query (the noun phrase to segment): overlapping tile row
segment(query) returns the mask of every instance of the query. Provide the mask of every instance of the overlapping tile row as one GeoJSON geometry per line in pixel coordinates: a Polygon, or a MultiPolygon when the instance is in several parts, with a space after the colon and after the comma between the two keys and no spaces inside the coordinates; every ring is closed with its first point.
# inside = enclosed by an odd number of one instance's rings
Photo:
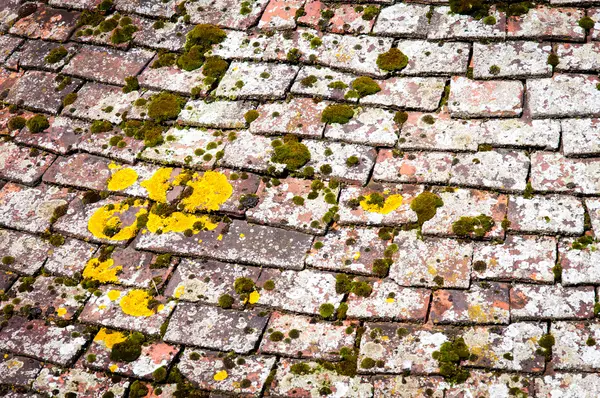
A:
{"type": "Polygon", "coordinates": [[[600,393],[600,260],[598,238],[600,223],[600,8],[587,0],[552,0],[548,3],[489,4],[474,12],[457,11],[455,2],[275,0],[50,0],[46,2],[7,0],[0,4],[0,367],[0,396],[128,397],[236,396],[435,397],[597,397],[600,393]]]}

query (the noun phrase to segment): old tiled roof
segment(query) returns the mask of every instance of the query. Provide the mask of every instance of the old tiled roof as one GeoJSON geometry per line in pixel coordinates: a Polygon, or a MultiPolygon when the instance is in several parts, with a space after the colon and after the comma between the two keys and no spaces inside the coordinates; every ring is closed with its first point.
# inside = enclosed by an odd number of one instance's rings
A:
{"type": "Polygon", "coordinates": [[[246,396],[599,398],[600,394],[600,291],[600,254],[595,236],[600,229],[600,31],[593,26],[600,17],[595,0],[550,0],[550,4],[495,4],[472,0],[373,1],[366,4],[305,0],[0,0],[0,397],[197,397],[246,396]]]}

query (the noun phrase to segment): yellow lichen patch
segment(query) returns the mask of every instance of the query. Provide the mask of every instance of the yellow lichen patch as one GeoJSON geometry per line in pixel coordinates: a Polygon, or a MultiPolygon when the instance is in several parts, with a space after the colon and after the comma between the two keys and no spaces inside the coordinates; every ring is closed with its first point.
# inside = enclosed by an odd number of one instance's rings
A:
{"type": "MultiPolygon", "coordinates": [[[[130,206],[126,203],[116,203],[102,206],[94,212],[88,221],[88,229],[96,238],[116,241],[123,240],[127,240],[133,238],[136,234],[138,230],[137,219],[147,213],[146,208],[141,208],[136,214],[136,220],[129,225],[123,226],[119,216],[129,210],[130,206]],[[106,234],[107,228],[114,230],[119,230],[114,235],[110,236],[106,234]]],[[[148,202],[136,200],[133,206],[146,206],[148,202]]]]}
{"type": "Polygon", "coordinates": [[[59,307],[56,311],[58,316],[60,317],[64,317],[67,313],[67,309],[63,307],[59,307]]]}
{"type": "Polygon", "coordinates": [[[260,294],[256,291],[250,292],[248,302],[251,304],[255,304],[259,301],[260,297],[260,294]]]}
{"type": "Polygon", "coordinates": [[[468,315],[469,319],[478,323],[484,323],[489,321],[488,316],[483,310],[481,306],[482,305],[477,304],[475,305],[469,306],[468,311],[468,315]]]}
{"type": "Polygon", "coordinates": [[[395,301],[395,299],[390,297],[386,299],[386,302],[389,303],[394,303],[395,301]]]}
{"type": "MultiPolygon", "coordinates": [[[[6,367],[9,369],[21,369],[23,366],[25,364],[21,361],[17,359],[11,359],[10,361],[6,362],[6,367]]],[[[8,356],[9,355],[5,354],[4,358],[8,358],[8,356]]]]}
{"type": "Polygon", "coordinates": [[[134,169],[130,168],[123,168],[118,170],[113,174],[108,182],[107,189],[113,191],[120,191],[125,189],[129,187],[135,183],[138,178],[138,174],[134,169]]]}
{"type": "Polygon", "coordinates": [[[395,210],[400,207],[403,201],[402,195],[398,194],[389,195],[385,200],[382,205],[377,203],[373,203],[372,196],[375,194],[371,194],[366,198],[359,202],[362,209],[368,212],[372,212],[382,214],[387,214],[395,210]]]}
{"type": "Polygon", "coordinates": [[[228,376],[228,374],[226,370],[222,370],[218,372],[214,375],[214,380],[216,381],[220,381],[225,380],[228,376]]]}
{"type": "Polygon", "coordinates": [[[174,212],[168,216],[164,217],[151,213],[149,215],[147,225],[146,224],[147,229],[154,233],[160,230],[162,233],[175,232],[183,232],[187,230],[191,230],[195,233],[201,231],[196,227],[201,224],[205,230],[212,230],[216,228],[218,224],[214,223],[206,216],[198,216],[191,214],[179,212],[174,212]]]}
{"type": "Polygon", "coordinates": [[[118,365],[114,364],[113,364],[109,366],[109,370],[112,372],[116,372],[114,371],[118,370],[118,365]]]}
{"type": "Polygon", "coordinates": [[[185,291],[185,286],[181,285],[176,288],[173,294],[174,297],[176,298],[180,298],[181,296],[185,291]]]}
{"type": "Polygon", "coordinates": [[[97,258],[91,258],[87,263],[83,271],[83,277],[87,279],[91,279],[103,283],[118,282],[118,273],[122,270],[122,266],[115,266],[113,259],[108,259],[104,261],[101,261],[97,258]]]}
{"type": "Polygon", "coordinates": [[[233,187],[228,181],[226,176],[221,173],[213,171],[207,171],[199,179],[190,181],[186,184],[193,189],[192,194],[182,200],[182,204],[185,210],[191,212],[198,210],[214,211],[219,210],[220,206],[233,194],[233,187]]]}
{"type": "Polygon", "coordinates": [[[115,301],[120,297],[121,293],[120,291],[116,290],[113,289],[113,290],[108,291],[107,295],[108,297],[111,301],[115,301]]]}
{"type": "Polygon", "coordinates": [[[153,315],[154,311],[149,308],[148,307],[149,302],[152,297],[144,290],[138,289],[133,289],[126,294],[120,301],[120,305],[121,309],[125,314],[137,317],[147,317],[153,315]]]}
{"type": "Polygon", "coordinates": [[[93,340],[97,342],[102,342],[104,346],[108,349],[112,349],[115,344],[120,343],[127,340],[127,336],[123,333],[116,331],[112,331],[111,333],[107,333],[107,329],[102,327],[93,340]]]}
{"type": "Polygon", "coordinates": [[[175,182],[171,182],[171,176],[173,168],[164,167],[159,169],[148,179],[141,182],[140,185],[147,190],[150,199],[160,202],[164,203],[168,200],[166,199],[167,193],[171,188],[175,182]]]}

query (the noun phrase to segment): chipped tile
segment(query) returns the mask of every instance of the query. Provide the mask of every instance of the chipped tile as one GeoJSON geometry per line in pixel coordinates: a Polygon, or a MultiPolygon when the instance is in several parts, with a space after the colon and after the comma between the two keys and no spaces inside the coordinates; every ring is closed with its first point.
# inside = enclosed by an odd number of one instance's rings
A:
{"type": "Polygon", "coordinates": [[[596,194],[600,193],[600,182],[597,177],[600,172],[600,160],[596,159],[581,159],[567,158],[559,153],[553,152],[536,152],[531,155],[532,162],[530,175],[532,188],[537,191],[554,192],[572,192],[586,194],[596,194]]]}
{"type": "Polygon", "coordinates": [[[190,100],[182,110],[178,117],[178,121],[182,124],[187,125],[217,128],[244,128],[246,125],[244,114],[255,107],[254,103],[247,101],[221,101],[205,102],[202,100],[190,100]]]}
{"type": "Polygon", "coordinates": [[[512,42],[492,43],[486,44],[478,43],[474,43],[473,48],[473,75],[475,79],[514,78],[549,77],[552,73],[552,66],[548,64],[547,60],[552,50],[551,43],[541,43],[525,41],[516,41],[512,42]]]}
{"type": "Polygon", "coordinates": [[[44,173],[56,157],[50,153],[31,148],[18,146],[11,142],[0,142],[0,178],[27,185],[33,185],[38,182],[44,173]]]}
{"type": "Polygon", "coordinates": [[[382,181],[408,183],[439,183],[443,184],[448,182],[451,174],[450,172],[454,155],[450,153],[438,152],[406,152],[402,154],[396,154],[395,151],[387,149],[380,149],[373,173],[373,179],[376,181],[382,181]]]}
{"type": "Polygon", "coordinates": [[[600,78],[590,75],[572,74],[568,75],[562,74],[555,74],[552,78],[542,79],[534,79],[527,81],[527,101],[533,118],[556,117],[580,117],[600,115],[600,92],[596,87],[600,82],[600,78]]]}
{"type": "Polygon", "coordinates": [[[320,138],[325,127],[325,123],[321,121],[321,114],[328,104],[324,102],[316,102],[312,99],[308,98],[295,98],[288,102],[278,102],[259,105],[257,109],[259,117],[250,124],[250,132],[257,134],[292,134],[302,136],[320,138]]]}
{"type": "Polygon", "coordinates": [[[403,108],[425,111],[431,111],[436,110],[441,99],[445,84],[444,80],[440,78],[406,77],[393,77],[380,82],[381,91],[361,99],[361,104],[372,105],[393,106],[403,108]]]}
{"type": "Polygon", "coordinates": [[[564,287],[560,284],[554,285],[532,285],[518,284],[511,287],[510,296],[511,318],[515,320],[532,319],[538,320],[543,319],[561,319],[590,318],[593,316],[594,296],[594,287],[564,287]]]}
{"type": "Polygon", "coordinates": [[[459,185],[497,189],[512,191],[523,191],[526,187],[526,181],[530,164],[529,157],[523,152],[504,150],[497,150],[495,151],[485,151],[472,154],[457,154],[453,160],[449,183],[453,185],[459,185]]]}
{"type": "Polygon", "coordinates": [[[336,123],[327,125],[325,132],[325,137],[331,139],[373,146],[385,146],[392,147],[398,140],[397,133],[399,126],[394,121],[394,112],[378,108],[361,108],[356,109],[355,114],[349,122],[345,124],[336,123]]]}
{"type": "Polygon", "coordinates": [[[42,266],[47,257],[54,249],[52,245],[36,236],[5,229],[0,229],[0,255],[3,259],[6,257],[12,257],[15,261],[2,261],[2,268],[17,272],[22,274],[31,275],[35,274],[42,266]]]}
{"type": "Polygon", "coordinates": [[[545,234],[552,234],[556,233],[567,234],[582,234],[584,227],[584,209],[580,200],[574,197],[561,195],[549,195],[543,196],[537,195],[530,199],[519,196],[512,196],[509,202],[507,217],[510,222],[510,229],[515,231],[545,234]]]}
{"type": "Polygon", "coordinates": [[[523,84],[519,81],[475,81],[465,77],[456,76],[452,78],[450,88],[450,96],[448,101],[448,105],[449,112],[452,117],[460,117],[464,118],[477,117],[509,117],[521,115],[522,109],[522,99],[524,91],[523,84]]]}
{"type": "Polygon", "coordinates": [[[285,92],[292,82],[298,70],[298,67],[279,64],[258,63],[254,64],[236,61],[232,63],[216,89],[215,95],[224,97],[233,98],[279,99],[285,97],[285,92]]]}

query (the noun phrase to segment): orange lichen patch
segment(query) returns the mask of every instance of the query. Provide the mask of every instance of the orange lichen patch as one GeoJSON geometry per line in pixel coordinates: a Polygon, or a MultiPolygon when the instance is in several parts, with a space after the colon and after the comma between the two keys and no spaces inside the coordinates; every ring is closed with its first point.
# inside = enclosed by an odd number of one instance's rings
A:
{"type": "Polygon", "coordinates": [[[104,261],[101,261],[97,258],[91,258],[87,263],[84,269],[82,274],[84,278],[98,281],[102,283],[118,282],[118,278],[117,276],[120,271],[122,271],[122,266],[114,266],[114,260],[110,258],[104,261]]]}
{"type": "Polygon", "coordinates": [[[196,233],[203,229],[212,230],[216,228],[218,224],[212,222],[208,216],[198,216],[191,214],[179,212],[175,212],[165,217],[164,217],[151,213],[149,215],[147,225],[146,224],[148,230],[154,233],[161,231],[162,233],[175,232],[183,232],[187,230],[191,230],[196,233]]]}
{"type": "MultiPolygon", "coordinates": [[[[127,240],[133,238],[136,234],[138,230],[137,219],[147,213],[146,208],[141,208],[135,215],[136,220],[129,225],[125,226],[122,224],[121,217],[129,210],[130,205],[126,203],[118,203],[105,205],[96,210],[88,221],[88,229],[96,238],[116,241],[123,240],[127,240]],[[107,235],[107,231],[115,231],[114,234],[107,235]]],[[[144,201],[136,200],[133,206],[146,206],[148,202],[144,201]]]]}
{"type": "Polygon", "coordinates": [[[126,294],[120,301],[120,305],[121,309],[125,314],[137,317],[147,317],[152,315],[156,312],[149,308],[149,303],[152,298],[145,290],[137,289],[133,289],[126,294]]]}
{"type": "Polygon", "coordinates": [[[371,212],[382,214],[387,214],[395,210],[400,207],[403,202],[403,197],[399,194],[393,194],[386,197],[383,203],[379,203],[373,199],[375,198],[374,195],[380,195],[378,194],[371,194],[366,198],[360,201],[360,205],[362,209],[366,211],[371,212]]]}
{"type": "Polygon", "coordinates": [[[191,195],[183,199],[181,203],[186,211],[192,212],[198,210],[214,211],[219,210],[220,206],[233,194],[233,187],[228,181],[226,176],[219,172],[211,171],[207,171],[199,179],[190,181],[186,184],[194,190],[191,195]]]}
{"type": "Polygon", "coordinates": [[[167,203],[167,193],[174,185],[178,185],[184,177],[183,172],[173,179],[172,176],[173,168],[164,167],[159,169],[148,179],[141,182],[140,185],[147,190],[150,199],[163,203],[167,203]]]}
{"type": "Polygon", "coordinates": [[[97,334],[94,339],[95,342],[101,342],[108,349],[112,349],[115,344],[120,343],[127,340],[127,336],[123,333],[117,331],[113,331],[107,332],[107,328],[101,328],[97,334]]]}
{"type": "Polygon", "coordinates": [[[138,178],[138,174],[134,169],[130,168],[122,168],[113,173],[107,184],[107,189],[113,191],[120,191],[125,189],[131,186],[136,182],[138,178]]]}

